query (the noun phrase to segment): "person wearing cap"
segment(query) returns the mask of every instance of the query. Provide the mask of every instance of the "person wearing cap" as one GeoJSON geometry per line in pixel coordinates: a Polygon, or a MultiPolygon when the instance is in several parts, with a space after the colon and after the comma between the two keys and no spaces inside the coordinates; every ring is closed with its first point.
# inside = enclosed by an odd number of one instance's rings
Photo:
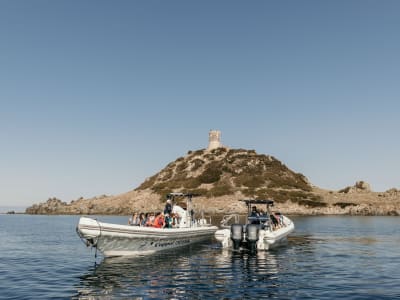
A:
{"type": "Polygon", "coordinates": [[[164,211],[164,215],[167,214],[171,215],[172,211],[172,203],[171,199],[167,199],[164,211]]]}

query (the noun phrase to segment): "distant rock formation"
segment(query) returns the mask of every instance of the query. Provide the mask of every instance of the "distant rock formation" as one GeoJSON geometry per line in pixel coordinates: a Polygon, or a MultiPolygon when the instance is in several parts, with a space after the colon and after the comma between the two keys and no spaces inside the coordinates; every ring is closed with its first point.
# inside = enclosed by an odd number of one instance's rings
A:
{"type": "Polygon", "coordinates": [[[355,185],[355,188],[359,189],[364,191],[371,192],[371,188],[369,184],[367,182],[363,181],[357,181],[355,185]]]}
{"type": "Polygon", "coordinates": [[[370,185],[367,182],[363,181],[357,181],[354,186],[349,186],[339,191],[339,193],[353,193],[362,191],[365,192],[372,192],[370,185]]]}
{"type": "Polygon", "coordinates": [[[44,203],[39,204],[35,204],[32,206],[27,208],[26,211],[27,214],[56,214],[61,211],[63,211],[63,208],[67,206],[67,203],[64,202],[54,197],[55,198],[50,198],[44,203]]]}

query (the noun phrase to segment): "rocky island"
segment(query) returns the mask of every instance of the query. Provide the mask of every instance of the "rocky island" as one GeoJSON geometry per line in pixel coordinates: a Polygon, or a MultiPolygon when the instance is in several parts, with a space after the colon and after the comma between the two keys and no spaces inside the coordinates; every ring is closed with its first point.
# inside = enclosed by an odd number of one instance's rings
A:
{"type": "Polygon", "coordinates": [[[368,183],[362,181],[338,191],[325,190],[312,185],[304,175],[293,171],[276,158],[269,155],[259,154],[254,150],[236,149],[230,149],[219,144],[219,131],[211,131],[209,148],[195,151],[189,151],[186,156],[176,159],[156,174],[147,179],[135,189],[119,195],[111,196],[104,195],[88,199],[81,198],[67,203],[55,198],[50,198],[46,202],[34,205],[26,209],[26,214],[100,214],[127,215],[135,211],[144,212],[148,211],[161,210],[164,206],[166,194],[172,192],[191,192],[199,195],[194,204],[195,209],[209,214],[244,213],[246,208],[237,200],[246,198],[273,199],[283,214],[308,215],[337,214],[358,215],[400,215],[400,191],[394,188],[382,193],[373,192],[368,183]]]}

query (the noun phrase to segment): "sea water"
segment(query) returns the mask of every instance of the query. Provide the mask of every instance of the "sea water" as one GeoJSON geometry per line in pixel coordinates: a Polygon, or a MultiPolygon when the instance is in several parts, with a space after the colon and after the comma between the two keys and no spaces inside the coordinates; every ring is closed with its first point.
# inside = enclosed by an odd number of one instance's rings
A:
{"type": "MultiPolygon", "coordinates": [[[[295,231],[284,246],[272,251],[258,253],[253,255],[245,252],[239,253],[221,249],[213,238],[205,243],[145,256],[124,258],[104,258],[83,244],[75,231],[79,216],[54,216],[0,215],[0,299],[7,299],[265,299],[269,298],[282,299],[391,299],[400,298],[400,217],[292,217],[296,227],[295,231]]],[[[105,217],[98,217],[101,221],[125,224],[128,217],[105,217]]]]}

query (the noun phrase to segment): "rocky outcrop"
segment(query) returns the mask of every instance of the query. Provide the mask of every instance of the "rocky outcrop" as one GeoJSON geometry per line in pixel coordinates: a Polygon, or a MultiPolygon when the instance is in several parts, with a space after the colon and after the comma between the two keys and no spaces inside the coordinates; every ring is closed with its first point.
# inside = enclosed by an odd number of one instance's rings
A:
{"type": "Polygon", "coordinates": [[[321,202],[317,195],[313,193],[312,187],[304,175],[294,172],[277,159],[272,156],[257,153],[253,150],[218,148],[210,151],[202,150],[188,152],[187,156],[179,158],[148,179],[138,187],[135,191],[150,191],[160,195],[160,199],[170,192],[183,192],[188,191],[199,194],[211,199],[226,196],[233,196],[238,194],[242,197],[253,198],[272,198],[279,202],[284,202],[290,199],[294,202],[306,202],[318,206],[321,202]]]}
{"type": "Polygon", "coordinates": [[[341,193],[351,193],[368,192],[372,192],[370,185],[367,182],[363,181],[357,181],[354,186],[349,186],[339,191],[341,193]]]}
{"type": "Polygon", "coordinates": [[[39,204],[35,204],[32,206],[27,208],[26,211],[27,214],[56,214],[61,211],[63,211],[66,206],[69,206],[64,202],[59,199],[55,198],[49,198],[46,202],[39,204]]]}
{"type": "Polygon", "coordinates": [[[339,192],[315,188],[315,192],[321,196],[329,209],[328,211],[323,211],[322,214],[336,214],[359,215],[400,215],[400,193],[396,193],[397,189],[391,189],[385,192],[374,192],[371,190],[369,185],[362,185],[367,188],[361,188],[357,183],[347,191],[348,188],[337,191],[339,192]]]}
{"type": "Polygon", "coordinates": [[[367,182],[363,181],[357,181],[354,187],[357,189],[364,191],[371,192],[371,188],[369,184],[367,182]]]}

